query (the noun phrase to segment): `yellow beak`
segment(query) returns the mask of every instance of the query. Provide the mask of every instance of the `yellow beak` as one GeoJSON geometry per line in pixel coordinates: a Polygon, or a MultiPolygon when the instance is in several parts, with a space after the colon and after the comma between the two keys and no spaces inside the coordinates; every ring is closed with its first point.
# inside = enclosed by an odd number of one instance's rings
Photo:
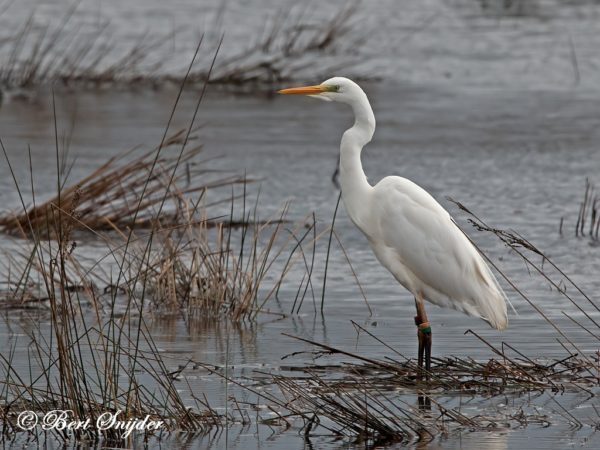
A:
{"type": "Polygon", "coordinates": [[[279,94],[296,95],[314,95],[326,92],[326,87],[319,85],[309,86],[299,87],[284,89],[278,91],[279,94]]]}

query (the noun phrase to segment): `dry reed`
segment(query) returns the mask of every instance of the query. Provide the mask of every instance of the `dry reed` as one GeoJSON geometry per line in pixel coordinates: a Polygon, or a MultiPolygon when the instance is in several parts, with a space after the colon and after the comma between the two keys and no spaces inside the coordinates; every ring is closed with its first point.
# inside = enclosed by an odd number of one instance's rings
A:
{"type": "MultiPolygon", "coordinates": [[[[182,83],[184,71],[174,60],[173,52],[168,49],[178,31],[167,33],[145,32],[129,45],[114,45],[110,24],[107,20],[93,25],[76,23],[78,1],[54,24],[37,25],[34,11],[19,29],[11,31],[10,35],[0,39],[0,57],[4,58],[0,71],[0,86],[7,88],[30,88],[37,85],[58,83],[98,87],[107,84],[148,84],[156,88],[169,82],[182,83]]],[[[216,64],[210,75],[210,82],[222,84],[272,83],[294,77],[306,67],[312,67],[309,77],[322,76],[349,65],[353,62],[349,52],[341,58],[337,46],[342,37],[347,38],[344,49],[353,49],[365,41],[367,34],[357,35],[352,21],[360,3],[352,0],[331,14],[325,14],[320,9],[318,14],[306,15],[306,9],[284,8],[269,22],[265,23],[264,32],[251,47],[238,50],[216,64]],[[314,73],[314,61],[328,54],[336,54],[336,62],[322,67],[320,73],[314,73]]],[[[206,68],[197,68],[186,76],[187,82],[203,83],[209,79],[206,68]]],[[[207,30],[214,34],[220,30],[207,30]]]]}
{"type": "MultiPolygon", "coordinates": [[[[307,440],[314,436],[334,435],[368,447],[429,440],[461,430],[478,431],[494,431],[531,425],[550,426],[555,419],[531,406],[531,398],[543,397],[558,407],[553,411],[575,429],[586,428],[597,431],[599,419],[581,420],[554,397],[570,393],[578,399],[576,403],[593,402],[600,386],[600,371],[598,352],[582,352],[577,342],[571,336],[573,330],[565,331],[503,273],[499,272],[511,286],[556,332],[558,341],[566,352],[564,357],[544,359],[527,355],[505,342],[498,348],[470,329],[466,331],[493,353],[493,358],[481,361],[462,356],[434,358],[428,379],[424,382],[415,360],[408,358],[353,321],[356,330],[371,337],[395,355],[382,360],[297,336],[284,335],[314,347],[310,353],[313,360],[321,359],[319,364],[281,366],[278,371],[268,372],[257,371],[263,385],[269,380],[280,389],[283,399],[251,390],[278,411],[278,416],[268,423],[288,426],[293,417],[303,421],[302,430],[307,440]],[[455,407],[448,406],[448,399],[464,397],[485,399],[486,406],[473,415],[461,410],[460,403],[455,407]],[[329,364],[321,360],[329,355],[335,357],[337,362],[329,364]],[[505,406],[510,398],[511,408],[505,406]]],[[[570,312],[562,311],[576,326],[575,330],[584,331],[595,340],[600,340],[597,330],[600,326],[595,318],[600,311],[594,299],[587,295],[545,253],[517,233],[490,226],[459,202],[454,202],[467,216],[476,230],[496,236],[535,273],[569,302],[583,317],[575,319],[570,312]]],[[[295,352],[285,358],[308,352],[295,352]]]]}
{"type": "Polygon", "coordinates": [[[54,230],[69,228],[76,230],[121,230],[133,226],[151,228],[154,221],[159,220],[162,226],[168,227],[183,221],[182,203],[187,195],[247,181],[242,176],[230,176],[210,179],[211,170],[193,162],[202,150],[202,146],[187,147],[180,157],[174,150],[182,145],[185,133],[181,130],[168,138],[163,144],[164,150],[159,158],[154,162],[157,148],[138,156],[134,156],[135,149],[120,156],[112,158],[90,174],[70,186],[61,189],[60,194],[42,204],[30,206],[26,211],[0,214],[0,229],[4,232],[24,237],[32,233],[43,236],[54,230]],[[134,208],[144,188],[144,199],[138,209],[134,208]],[[165,202],[161,216],[156,218],[157,207],[165,202]],[[174,175],[170,188],[166,186],[174,170],[174,175]],[[155,170],[149,171],[155,165],[155,170]],[[186,187],[179,188],[184,183],[186,187]]]}
{"type": "MultiPolygon", "coordinates": [[[[595,186],[586,177],[584,196],[579,208],[577,219],[575,226],[575,237],[583,237],[587,236],[593,241],[598,241],[600,228],[600,198],[595,191],[595,186]]],[[[562,228],[563,218],[561,218],[560,232],[562,235],[562,228]]]]}
{"type": "MultiPolygon", "coordinates": [[[[284,221],[283,215],[271,221],[259,222],[254,211],[244,209],[234,228],[234,184],[242,183],[246,205],[245,177],[230,177],[197,183],[197,175],[207,174],[201,169],[193,174],[179,169],[192,165],[201,147],[186,148],[194,125],[195,113],[187,129],[168,137],[169,121],[161,144],[153,151],[131,159],[111,160],[72,187],[64,187],[61,155],[56,141],[57,196],[41,205],[27,206],[6,150],[2,149],[22,205],[22,212],[4,215],[2,229],[28,239],[21,242],[22,252],[5,255],[10,268],[5,307],[38,305],[47,308],[41,312],[26,310],[25,314],[49,314],[45,321],[31,320],[32,325],[24,332],[30,343],[29,367],[24,372],[14,359],[14,352],[0,355],[0,369],[6,374],[0,385],[4,400],[0,408],[4,437],[10,439],[21,431],[15,422],[20,412],[30,410],[38,414],[57,409],[71,411],[74,419],[95,421],[101,413],[121,411],[121,420],[150,416],[163,422],[165,426],[155,432],[180,430],[198,433],[222,426],[227,417],[216,413],[204,399],[183,400],[174,384],[175,378],[150,334],[145,317],[152,307],[178,313],[182,310],[198,316],[225,315],[236,321],[254,318],[275,294],[297,256],[288,258],[282,272],[273,274],[275,263],[295,236],[294,229],[280,242],[278,233],[284,221]],[[223,186],[232,189],[229,223],[223,218],[210,222],[206,203],[202,203],[205,192],[223,186]],[[106,256],[90,261],[80,254],[75,238],[78,231],[87,231],[107,245],[106,256]],[[234,229],[240,233],[240,247],[233,251],[234,229]],[[102,263],[107,257],[112,263],[108,270],[102,263]],[[268,290],[263,286],[267,278],[273,283],[268,290]],[[189,182],[185,188],[178,187],[184,181],[189,182]],[[175,145],[181,148],[172,154],[175,145]]],[[[103,432],[93,429],[51,430],[52,439],[66,442],[72,439],[114,446],[131,445],[118,430],[112,429],[103,432]]],[[[45,433],[40,429],[33,429],[33,438],[40,439],[45,433]]],[[[185,84],[184,80],[172,110],[172,118],[185,84]]],[[[197,102],[196,113],[204,93],[204,89],[197,102]]],[[[144,440],[154,433],[147,431],[144,440]]]]}

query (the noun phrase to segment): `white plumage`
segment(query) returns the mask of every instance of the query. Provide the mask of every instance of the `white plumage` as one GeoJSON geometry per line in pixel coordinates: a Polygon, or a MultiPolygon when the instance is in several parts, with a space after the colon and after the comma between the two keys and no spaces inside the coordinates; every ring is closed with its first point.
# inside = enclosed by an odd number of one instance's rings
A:
{"type": "Polygon", "coordinates": [[[347,78],[335,77],[315,86],[286,89],[279,92],[285,94],[302,94],[325,100],[346,103],[352,107],[355,118],[355,124],[343,134],[340,147],[340,180],[343,201],[349,216],[356,226],[364,233],[380,263],[388,269],[401,284],[415,296],[419,329],[419,365],[422,365],[422,349],[425,344],[429,367],[429,355],[431,344],[431,332],[424,308],[423,299],[445,308],[452,308],[485,320],[494,328],[501,330],[507,327],[507,299],[496,279],[478,251],[458,227],[449,214],[430,194],[414,183],[404,178],[394,176],[386,177],[374,186],[369,184],[363,170],[360,157],[362,149],[372,138],[375,128],[375,117],[365,93],[357,84],[347,78]]]}
{"type": "Polygon", "coordinates": [[[399,282],[415,296],[421,293],[425,299],[439,306],[452,308],[485,320],[494,328],[501,330],[507,327],[507,309],[505,295],[482,257],[444,209],[427,192],[411,181],[398,177],[386,177],[373,187],[371,195],[372,200],[367,203],[370,211],[366,216],[370,218],[366,227],[359,227],[367,237],[377,258],[394,276],[399,282]]]}

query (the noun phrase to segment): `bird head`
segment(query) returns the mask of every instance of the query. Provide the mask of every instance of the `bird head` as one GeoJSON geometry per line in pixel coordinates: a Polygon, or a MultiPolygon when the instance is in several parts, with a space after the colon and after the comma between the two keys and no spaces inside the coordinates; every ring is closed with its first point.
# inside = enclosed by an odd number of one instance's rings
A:
{"type": "Polygon", "coordinates": [[[278,91],[279,94],[305,95],[327,101],[335,101],[349,104],[360,95],[364,93],[358,85],[350,79],[342,77],[333,77],[317,85],[289,88],[278,91]]]}

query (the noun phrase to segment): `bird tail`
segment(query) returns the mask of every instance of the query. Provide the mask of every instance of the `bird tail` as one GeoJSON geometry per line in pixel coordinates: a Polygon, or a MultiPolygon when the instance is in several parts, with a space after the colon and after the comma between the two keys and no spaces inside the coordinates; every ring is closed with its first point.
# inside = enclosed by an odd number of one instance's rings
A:
{"type": "Polygon", "coordinates": [[[508,326],[507,307],[507,303],[516,314],[515,309],[499,284],[496,278],[489,267],[482,259],[476,262],[476,271],[482,283],[482,296],[480,304],[483,319],[487,322],[494,328],[498,330],[503,330],[508,326]]]}
{"type": "Polygon", "coordinates": [[[504,292],[493,273],[483,258],[488,258],[479,249],[469,236],[459,226],[453,219],[454,223],[464,236],[471,244],[475,253],[474,269],[481,283],[476,296],[477,309],[480,317],[494,328],[498,330],[503,330],[508,326],[507,307],[507,303],[516,315],[518,314],[514,307],[504,292]]]}

